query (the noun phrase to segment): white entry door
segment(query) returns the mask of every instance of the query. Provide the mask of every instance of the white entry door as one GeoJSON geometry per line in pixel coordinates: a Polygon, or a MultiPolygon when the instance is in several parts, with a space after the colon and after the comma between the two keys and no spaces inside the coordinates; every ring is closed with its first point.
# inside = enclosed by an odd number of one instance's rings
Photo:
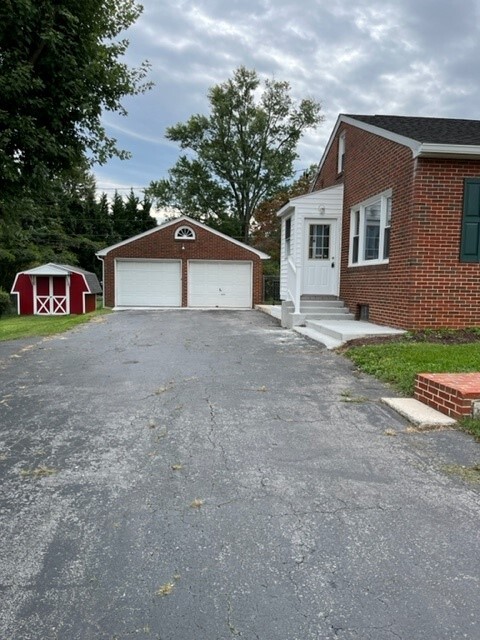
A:
{"type": "Polygon", "coordinates": [[[325,219],[321,220],[305,220],[305,250],[304,271],[302,293],[312,295],[338,295],[338,271],[340,255],[336,256],[337,244],[337,229],[338,221],[333,219],[325,219]]]}

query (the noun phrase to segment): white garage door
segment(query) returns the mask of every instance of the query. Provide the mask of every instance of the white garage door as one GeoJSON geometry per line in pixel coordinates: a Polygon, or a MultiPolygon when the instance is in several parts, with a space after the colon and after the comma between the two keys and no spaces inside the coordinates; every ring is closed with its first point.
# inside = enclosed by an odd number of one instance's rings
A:
{"type": "Polygon", "coordinates": [[[116,306],[141,307],[174,306],[181,306],[181,261],[149,261],[123,260],[116,262],[116,306]]]}
{"type": "Polygon", "coordinates": [[[188,305],[192,307],[251,308],[252,304],[252,264],[248,262],[218,261],[190,261],[188,267],[188,305]]]}

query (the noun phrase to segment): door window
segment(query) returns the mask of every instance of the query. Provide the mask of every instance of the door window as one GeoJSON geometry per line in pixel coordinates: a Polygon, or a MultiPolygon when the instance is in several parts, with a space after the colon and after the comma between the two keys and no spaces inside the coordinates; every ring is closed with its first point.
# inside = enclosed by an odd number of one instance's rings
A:
{"type": "Polygon", "coordinates": [[[308,255],[309,259],[313,259],[328,260],[330,255],[330,224],[311,224],[309,230],[309,248],[308,255]]]}

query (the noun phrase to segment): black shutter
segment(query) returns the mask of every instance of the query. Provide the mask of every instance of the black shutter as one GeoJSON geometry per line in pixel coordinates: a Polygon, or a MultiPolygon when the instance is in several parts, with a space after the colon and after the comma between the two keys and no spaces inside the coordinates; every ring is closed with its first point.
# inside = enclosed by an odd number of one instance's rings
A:
{"type": "Polygon", "coordinates": [[[464,185],[464,198],[460,260],[462,262],[480,262],[480,178],[466,178],[464,185]]]}

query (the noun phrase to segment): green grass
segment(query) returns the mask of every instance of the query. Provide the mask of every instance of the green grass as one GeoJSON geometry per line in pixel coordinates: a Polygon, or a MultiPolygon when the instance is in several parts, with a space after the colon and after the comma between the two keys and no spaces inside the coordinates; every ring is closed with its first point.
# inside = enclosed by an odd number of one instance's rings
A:
{"type": "Polygon", "coordinates": [[[480,342],[475,342],[464,344],[441,344],[424,342],[412,343],[398,342],[374,345],[367,345],[349,348],[345,353],[361,370],[395,386],[398,390],[408,395],[413,395],[415,378],[418,373],[451,373],[480,371],[480,342]]]}
{"type": "MultiPolygon", "coordinates": [[[[406,395],[413,395],[415,378],[418,373],[449,373],[476,372],[480,371],[480,341],[461,344],[447,344],[428,342],[428,333],[422,331],[421,342],[411,342],[417,338],[413,335],[406,335],[403,342],[389,343],[346,348],[345,355],[351,359],[361,370],[391,384],[406,395]]],[[[480,442],[480,418],[467,417],[458,421],[458,426],[463,430],[471,434],[480,442]]],[[[447,340],[453,338],[453,331],[448,331],[444,336],[447,340]]],[[[441,336],[438,331],[432,334],[432,338],[437,339],[441,336]]]]}
{"type": "Polygon", "coordinates": [[[460,419],[458,423],[461,429],[475,436],[475,437],[480,443],[480,418],[468,417],[460,419]]]}
{"type": "Polygon", "coordinates": [[[10,340],[40,336],[48,336],[63,332],[73,328],[81,324],[88,322],[93,318],[110,312],[106,309],[99,309],[94,312],[83,315],[51,316],[7,316],[0,318],[0,341],[10,340]]]}

